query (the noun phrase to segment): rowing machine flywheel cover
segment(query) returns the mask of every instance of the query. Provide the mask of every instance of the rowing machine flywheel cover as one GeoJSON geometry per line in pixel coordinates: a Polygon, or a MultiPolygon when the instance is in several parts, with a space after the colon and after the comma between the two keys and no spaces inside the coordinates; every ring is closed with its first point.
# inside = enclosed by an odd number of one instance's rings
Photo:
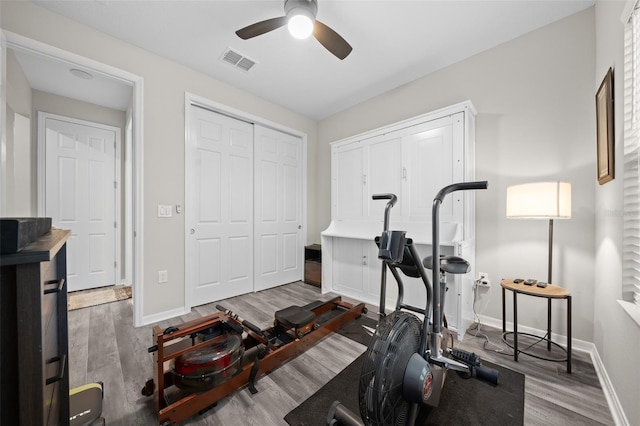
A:
{"type": "Polygon", "coordinates": [[[412,355],[419,351],[422,331],[422,324],[416,316],[407,312],[395,311],[381,320],[370,342],[363,361],[359,386],[359,399],[360,413],[365,425],[404,425],[407,420],[411,403],[403,397],[403,386],[405,370],[412,355]]]}
{"type": "Polygon", "coordinates": [[[233,377],[240,367],[244,350],[241,335],[233,333],[212,340],[210,344],[185,353],[176,358],[170,371],[173,376],[173,383],[180,389],[197,392],[210,389],[233,377]]]}

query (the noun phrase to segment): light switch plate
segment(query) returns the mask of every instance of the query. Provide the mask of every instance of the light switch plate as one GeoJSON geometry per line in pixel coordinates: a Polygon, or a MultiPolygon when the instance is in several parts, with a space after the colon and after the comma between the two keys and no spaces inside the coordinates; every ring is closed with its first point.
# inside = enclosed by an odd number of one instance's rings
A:
{"type": "Polygon", "coordinates": [[[172,205],[160,205],[159,203],[158,208],[158,217],[172,217],[172,205]]]}

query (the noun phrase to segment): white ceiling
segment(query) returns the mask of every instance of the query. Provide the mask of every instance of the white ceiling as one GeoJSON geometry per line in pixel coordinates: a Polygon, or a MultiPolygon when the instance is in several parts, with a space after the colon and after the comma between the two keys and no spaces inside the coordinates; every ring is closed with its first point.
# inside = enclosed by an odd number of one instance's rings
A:
{"type": "MultiPolygon", "coordinates": [[[[318,120],[439,69],[594,5],[594,0],[504,0],[500,1],[472,0],[443,1],[318,0],[318,19],[342,35],[353,47],[352,53],[343,62],[330,54],[313,38],[301,41],[293,39],[285,27],[246,41],[234,35],[236,30],[261,20],[284,15],[282,0],[234,1],[211,0],[207,1],[35,0],[34,3],[122,40],[182,64],[280,105],[318,120]],[[248,72],[242,71],[219,59],[228,46],[258,63],[248,72]]],[[[23,67],[43,71],[45,66],[29,67],[21,60],[23,67]]],[[[34,72],[25,70],[30,81],[34,72]]]]}

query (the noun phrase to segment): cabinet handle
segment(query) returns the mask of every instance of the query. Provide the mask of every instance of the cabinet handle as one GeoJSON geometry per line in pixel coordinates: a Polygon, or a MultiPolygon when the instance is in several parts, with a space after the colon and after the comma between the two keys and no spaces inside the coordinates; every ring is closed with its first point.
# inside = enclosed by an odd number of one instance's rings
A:
{"type": "Polygon", "coordinates": [[[365,174],[363,174],[363,185],[367,185],[367,175],[365,174]]]}
{"type": "Polygon", "coordinates": [[[59,362],[60,367],[56,376],[49,378],[47,378],[45,384],[49,385],[58,381],[62,380],[64,377],[64,373],[66,365],[67,357],[66,355],[61,355],[52,358],[46,361],[47,365],[55,362],[59,362]]]}
{"type": "Polygon", "coordinates": [[[59,280],[53,280],[47,281],[43,284],[46,286],[47,285],[57,284],[58,285],[54,288],[45,289],[44,292],[45,295],[48,294],[61,292],[64,287],[65,281],[64,277],[59,280]]]}
{"type": "Polygon", "coordinates": [[[402,170],[402,179],[406,181],[407,179],[407,171],[406,167],[403,167],[402,170]]]}

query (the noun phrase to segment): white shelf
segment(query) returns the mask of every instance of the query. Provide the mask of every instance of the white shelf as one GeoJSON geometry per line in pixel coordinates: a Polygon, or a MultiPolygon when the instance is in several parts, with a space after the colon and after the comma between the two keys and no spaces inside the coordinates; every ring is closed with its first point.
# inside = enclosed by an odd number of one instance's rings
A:
{"type": "MultiPolygon", "coordinates": [[[[365,240],[373,240],[382,233],[383,227],[383,222],[349,221],[332,221],[327,229],[320,234],[324,237],[330,237],[345,238],[365,240]]],[[[412,239],[415,244],[422,244],[431,245],[431,223],[425,222],[402,222],[392,225],[391,230],[401,230],[406,231],[406,237],[412,239]]],[[[455,246],[462,242],[460,229],[462,227],[456,223],[440,223],[440,246],[455,246]]]]}

